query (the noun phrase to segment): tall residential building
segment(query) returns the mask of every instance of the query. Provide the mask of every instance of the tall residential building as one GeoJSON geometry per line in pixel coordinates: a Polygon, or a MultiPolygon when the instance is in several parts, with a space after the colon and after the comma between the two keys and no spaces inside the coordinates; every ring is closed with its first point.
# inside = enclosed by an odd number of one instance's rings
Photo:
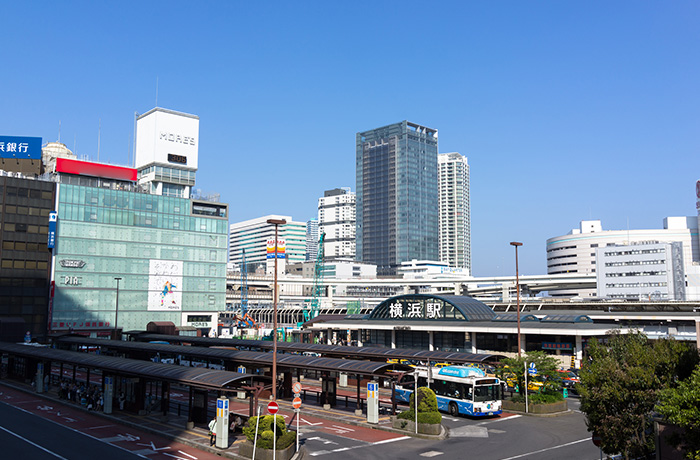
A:
{"type": "Polygon", "coordinates": [[[319,198],[318,205],[318,215],[319,235],[325,232],[324,245],[324,255],[326,260],[355,259],[356,241],[356,195],[347,188],[339,188],[325,191],[323,197],[319,198]]]}
{"type": "Polygon", "coordinates": [[[466,157],[458,153],[446,153],[438,155],[439,209],[439,260],[448,264],[449,267],[466,269],[471,273],[470,206],[470,185],[469,166],[466,157]]]}
{"type": "Polygon", "coordinates": [[[377,265],[378,276],[395,276],[402,261],[416,260],[438,260],[438,195],[437,168],[438,130],[405,121],[398,123],[356,134],[356,178],[357,200],[356,251],[358,260],[377,265]]]}
{"type": "Polygon", "coordinates": [[[274,250],[275,225],[266,222],[270,219],[284,219],[287,223],[278,227],[278,260],[286,261],[278,269],[278,273],[283,273],[285,264],[304,262],[306,258],[306,223],[293,221],[291,216],[269,215],[229,225],[229,261],[239,266],[242,262],[242,253],[245,248],[246,264],[249,272],[254,272],[260,269],[268,273],[272,273],[271,265],[268,260],[274,261],[274,257],[270,257],[268,253],[274,250]]]}
{"type": "Polygon", "coordinates": [[[318,247],[319,233],[319,223],[317,219],[313,218],[307,221],[306,234],[306,261],[313,261],[317,258],[319,246],[318,247]]]}

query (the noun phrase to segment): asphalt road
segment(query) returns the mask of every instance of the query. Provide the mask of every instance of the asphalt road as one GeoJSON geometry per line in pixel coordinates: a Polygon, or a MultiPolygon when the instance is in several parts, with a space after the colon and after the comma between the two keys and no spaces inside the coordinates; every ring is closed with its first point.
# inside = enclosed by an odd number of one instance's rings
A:
{"type": "Polygon", "coordinates": [[[0,427],[0,445],[2,449],[0,457],[9,459],[38,460],[51,460],[64,459],[68,460],[98,458],[102,460],[136,459],[143,458],[118,447],[101,441],[74,430],[0,402],[0,419],[3,423],[0,427]]]}
{"type": "Polygon", "coordinates": [[[305,444],[311,457],[332,460],[356,459],[371,460],[402,459],[410,460],[430,458],[496,460],[599,460],[600,452],[591,441],[591,435],[586,429],[583,415],[578,412],[578,400],[570,399],[570,406],[573,410],[569,414],[552,417],[540,417],[511,415],[483,420],[443,415],[443,423],[450,427],[451,437],[442,441],[429,441],[410,438],[401,438],[375,442],[350,441],[344,437],[328,433],[316,434],[306,433],[305,444]]]}

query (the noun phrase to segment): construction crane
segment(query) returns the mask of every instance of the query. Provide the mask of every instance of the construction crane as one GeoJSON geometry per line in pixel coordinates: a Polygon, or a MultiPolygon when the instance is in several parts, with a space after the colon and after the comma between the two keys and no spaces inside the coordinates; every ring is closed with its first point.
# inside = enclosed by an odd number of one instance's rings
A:
{"type": "Polygon", "coordinates": [[[324,278],[324,245],[325,233],[322,233],[319,239],[319,244],[317,256],[314,268],[314,280],[312,296],[309,309],[304,308],[304,320],[308,321],[314,318],[319,314],[321,298],[324,293],[323,276],[324,278]]]}
{"type": "Polygon", "coordinates": [[[245,253],[245,249],[242,249],[242,255],[241,278],[241,283],[240,287],[241,293],[241,317],[245,317],[247,313],[248,305],[248,296],[247,273],[247,266],[245,253]]]}

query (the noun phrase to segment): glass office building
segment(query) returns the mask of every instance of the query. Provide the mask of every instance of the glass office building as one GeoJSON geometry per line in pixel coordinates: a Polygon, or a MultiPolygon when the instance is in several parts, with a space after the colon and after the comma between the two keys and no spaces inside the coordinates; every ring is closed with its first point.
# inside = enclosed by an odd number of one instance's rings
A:
{"type": "Polygon", "coordinates": [[[356,250],[358,260],[377,265],[378,276],[395,276],[401,262],[413,260],[438,260],[438,188],[437,173],[438,135],[436,130],[405,121],[356,134],[356,250]]]}
{"type": "Polygon", "coordinates": [[[124,330],[143,330],[150,321],[171,321],[176,325],[184,325],[216,322],[216,312],[225,308],[228,209],[227,205],[174,197],[154,195],[127,190],[131,184],[69,175],[67,180],[63,179],[58,192],[58,234],[54,251],[55,291],[52,308],[52,330],[91,330],[102,336],[115,327],[124,330]],[[202,313],[210,313],[208,321],[202,321],[202,313]],[[84,186],[87,180],[100,182],[84,186]]]}

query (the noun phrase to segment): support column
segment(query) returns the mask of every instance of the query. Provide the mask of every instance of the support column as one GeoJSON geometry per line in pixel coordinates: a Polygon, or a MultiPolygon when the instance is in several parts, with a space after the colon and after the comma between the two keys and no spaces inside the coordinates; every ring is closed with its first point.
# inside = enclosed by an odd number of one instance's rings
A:
{"type": "Polygon", "coordinates": [[[429,351],[434,351],[434,332],[432,331],[428,331],[429,339],[429,351]]]}
{"type": "Polygon", "coordinates": [[[358,329],[357,334],[358,332],[357,341],[357,346],[359,347],[363,347],[362,338],[362,329],[358,329]]]}
{"type": "Polygon", "coordinates": [[[477,336],[476,332],[472,332],[470,333],[471,337],[471,352],[475,354],[477,353],[477,336]]]}
{"type": "Polygon", "coordinates": [[[580,363],[583,358],[583,353],[582,336],[578,335],[575,338],[575,357],[580,363]]]}
{"type": "Polygon", "coordinates": [[[396,348],[396,331],[392,329],[391,332],[391,348],[396,348]]]}

